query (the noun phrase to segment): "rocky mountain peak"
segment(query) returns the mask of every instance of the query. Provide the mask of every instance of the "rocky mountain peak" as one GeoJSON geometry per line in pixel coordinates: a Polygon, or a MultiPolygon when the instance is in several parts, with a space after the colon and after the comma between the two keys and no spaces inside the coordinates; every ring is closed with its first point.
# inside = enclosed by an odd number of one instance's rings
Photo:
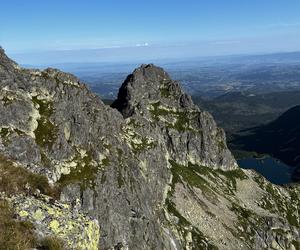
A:
{"type": "Polygon", "coordinates": [[[142,64],[141,66],[137,68],[133,71],[132,75],[135,79],[135,81],[157,81],[165,79],[169,79],[170,81],[170,77],[167,72],[164,71],[163,68],[156,66],[153,64],[142,64]]]}
{"type": "Polygon", "coordinates": [[[218,127],[209,113],[200,110],[193,102],[190,96],[186,94],[178,82],[173,80],[163,69],[152,64],[142,65],[126,78],[119,91],[118,98],[111,106],[120,111],[124,118],[131,118],[137,120],[141,123],[149,124],[149,121],[154,126],[159,127],[167,139],[167,145],[171,158],[183,164],[190,162],[217,168],[230,169],[235,168],[237,165],[226,145],[224,131],[218,127]]]}
{"type": "Polygon", "coordinates": [[[117,100],[112,105],[112,107],[117,108],[123,115],[126,118],[149,105],[149,103],[160,102],[164,103],[168,106],[171,106],[175,108],[196,108],[192,101],[191,97],[189,95],[185,94],[180,85],[177,81],[172,80],[168,73],[163,70],[163,69],[152,64],[144,64],[133,71],[133,73],[128,76],[122,85],[119,91],[117,100]]]}
{"type": "Polygon", "coordinates": [[[1,79],[1,74],[3,70],[7,70],[11,71],[18,66],[17,65],[17,64],[7,56],[4,49],[0,46],[0,77],[1,79]]]}
{"type": "Polygon", "coordinates": [[[0,55],[6,54],[5,53],[5,52],[3,48],[2,47],[1,45],[0,47],[0,55]]]}

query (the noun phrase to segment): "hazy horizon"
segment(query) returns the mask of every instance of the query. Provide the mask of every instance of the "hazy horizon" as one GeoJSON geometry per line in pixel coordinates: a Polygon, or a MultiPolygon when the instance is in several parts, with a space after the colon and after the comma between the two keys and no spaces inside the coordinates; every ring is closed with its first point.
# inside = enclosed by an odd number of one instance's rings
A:
{"type": "Polygon", "coordinates": [[[205,1],[192,0],[187,3],[179,0],[153,1],[149,2],[133,0],[124,2],[120,0],[106,1],[100,1],[92,0],[88,2],[67,0],[63,1],[56,0],[39,2],[32,0],[25,1],[17,0],[12,0],[1,3],[3,11],[0,17],[0,44],[12,58],[22,64],[30,64],[34,65],[47,64],[81,62],[129,62],[214,56],[249,54],[261,54],[283,52],[300,51],[300,17],[298,13],[300,2],[285,2],[278,0],[271,1],[265,0],[239,1],[235,0],[223,1],[219,0],[205,1]]]}
{"type": "Polygon", "coordinates": [[[251,56],[262,55],[268,55],[284,53],[300,52],[300,49],[264,51],[255,51],[246,53],[242,51],[234,53],[207,53],[200,54],[190,53],[186,53],[186,51],[178,50],[177,52],[176,48],[161,48],[151,48],[142,50],[134,48],[110,49],[98,49],[76,50],[60,50],[18,53],[7,53],[11,58],[20,64],[27,65],[37,66],[61,64],[82,63],[82,64],[91,63],[135,63],[167,62],[186,60],[208,60],[219,57],[251,56]]]}

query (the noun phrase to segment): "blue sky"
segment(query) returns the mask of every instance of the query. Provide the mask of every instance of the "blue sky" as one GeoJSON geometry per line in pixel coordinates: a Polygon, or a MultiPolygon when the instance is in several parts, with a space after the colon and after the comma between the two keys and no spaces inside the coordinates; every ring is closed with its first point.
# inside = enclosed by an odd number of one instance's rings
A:
{"type": "Polygon", "coordinates": [[[51,57],[51,62],[77,61],[108,61],[121,60],[131,60],[142,57],[147,58],[166,58],[236,54],[267,53],[281,51],[291,51],[300,50],[300,1],[296,0],[171,0],[84,0],[47,0],[43,1],[33,0],[2,0],[1,4],[0,27],[0,44],[10,55],[24,63],[49,63],[51,57]]]}

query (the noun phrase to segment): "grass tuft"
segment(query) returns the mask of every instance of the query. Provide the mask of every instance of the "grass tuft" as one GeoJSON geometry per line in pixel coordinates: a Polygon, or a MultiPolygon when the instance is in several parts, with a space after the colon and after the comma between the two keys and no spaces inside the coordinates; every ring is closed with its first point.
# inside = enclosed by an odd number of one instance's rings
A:
{"type": "Polygon", "coordinates": [[[0,192],[5,192],[8,196],[16,194],[32,192],[38,189],[44,194],[54,197],[57,197],[59,191],[55,188],[50,186],[46,177],[41,175],[35,174],[21,167],[13,165],[11,161],[4,157],[0,155],[0,192]]]}
{"type": "Polygon", "coordinates": [[[33,225],[29,222],[23,221],[17,221],[14,219],[14,215],[12,210],[7,201],[3,200],[0,200],[0,248],[7,250],[21,250],[32,249],[36,243],[36,239],[34,233],[34,229],[33,225]]]}
{"type": "Polygon", "coordinates": [[[40,249],[47,250],[62,250],[66,249],[63,244],[62,240],[59,239],[55,237],[47,237],[43,239],[42,239],[40,243],[41,246],[40,249]]]}

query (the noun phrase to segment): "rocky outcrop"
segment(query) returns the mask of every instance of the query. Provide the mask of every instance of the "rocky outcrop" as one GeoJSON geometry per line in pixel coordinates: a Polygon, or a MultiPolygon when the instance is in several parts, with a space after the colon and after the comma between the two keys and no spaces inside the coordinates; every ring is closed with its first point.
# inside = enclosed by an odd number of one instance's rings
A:
{"type": "Polygon", "coordinates": [[[160,127],[160,135],[163,135],[170,157],[183,164],[190,162],[209,167],[221,168],[225,170],[237,168],[237,164],[228,149],[225,142],[225,135],[223,130],[217,126],[210,114],[204,111],[200,111],[198,107],[194,104],[190,96],[184,93],[178,82],[172,80],[168,74],[161,68],[148,64],[136,69],[131,75],[129,75],[121,87],[118,95],[118,99],[111,105],[116,108],[123,114],[124,118],[133,117],[136,119],[143,120],[145,123],[150,122],[156,126],[160,127]]]}
{"type": "MultiPolygon", "coordinates": [[[[179,84],[171,79],[162,69],[152,65],[143,65],[128,76],[121,88],[117,99],[111,107],[107,106],[82,83],[76,77],[54,69],[38,70],[28,70],[20,68],[0,51],[0,85],[1,89],[0,96],[0,154],[19,164],[28,171],[38,175],[46,176],[50,184],[60,192],[58,204],[67,204],[73,209],[67,210],[66,221],[75,212],[88,214],[89,221],[98,221],[100,227],[99,247],[103,249],[213,249],[296,248],[299,237],[299,187],[287,189],[274,186],[252,172],[240,170],[226,145],[224,131],[217,127],[211,116],[194,105],[190,97],[183,92],[179,84]]],[[[34,213],[30,212],[28,216],[37,229],[47,234],[53,233],[47,225],[49,221],[55,219],[61,225],[59,221],[63,217],[46,219],[43,226],[34,221],[34,213]]],[[[75,237],[73,242],[83,242],[91,236],[89,228],[88,224],[84,239],[75,237]]],[[[16,213],[27,210],[19,203],[16,213]]],[[[68,242],[69,237],[58,233],[59,237],[68,242]]],[[[31,211],[39,210],[41,206],[32,205],[31,211]]],[[[93,236],[99,237],[97,230],[95,226],[93,236]]],[[[82,228],[80,224],[75,231],[82,228]]]]}
{"type": "Polygon", "coordinates": [[[90,218],[81,212],[76,210],[76,206],[72,207],[70,205],[58,202],[53,200],[49,197],[43,195],[31,196],[18,195],[7,198],[7,199],[12,205],[19,219],[32,222],[36,229],[39,238],[45,238],[49,236],[55,235],[56,237],[64,239],[66,243],[66,247],[73,249],[94,250],[98,250],[99,234],[99,226],[97,221],[90,218]]]}

